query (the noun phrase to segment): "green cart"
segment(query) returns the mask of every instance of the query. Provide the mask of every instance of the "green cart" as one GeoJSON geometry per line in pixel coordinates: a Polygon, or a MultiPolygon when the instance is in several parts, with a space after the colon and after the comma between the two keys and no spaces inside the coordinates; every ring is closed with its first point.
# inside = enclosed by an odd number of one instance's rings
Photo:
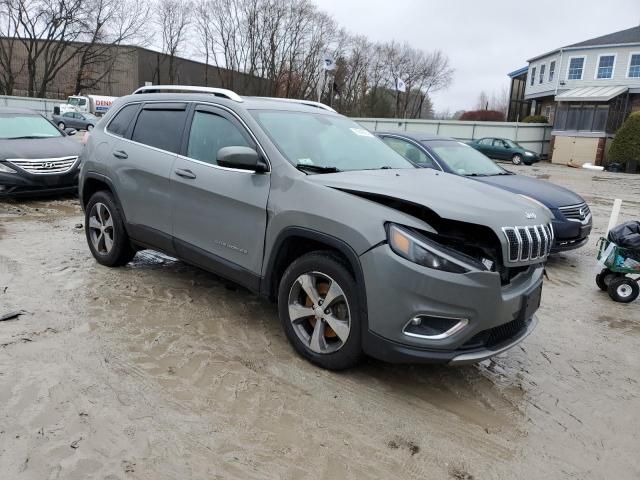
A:
{"type": "Polygon", "coordinates": [[[607,291],[610,297],[615,301],[623,303],[629,303],[634,301],[640,294],[640,288],[638,284],[640,280],[640,252],[634,251],[620,247],[607,239],[603,237],[598,241],[598,260],[604,267],[596,277],[596,283],[601,290],[607,291]],[[634,279],[630,275],[636,276],[634,279]]]}

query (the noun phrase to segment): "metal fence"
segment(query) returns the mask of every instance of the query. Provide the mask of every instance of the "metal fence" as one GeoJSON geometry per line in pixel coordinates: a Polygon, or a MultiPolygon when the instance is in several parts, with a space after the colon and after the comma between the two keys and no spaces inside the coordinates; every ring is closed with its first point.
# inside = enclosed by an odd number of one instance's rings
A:
{"type": "Polygon", "coordinates": [[[38,112],[48,117],[52,115],[54,107],[66,102],[64,100],[56,99],[46,99],[25,97],[7,96],[0,96],[0,107],[9,107],[30,109],[38,112]]]}
{"type": "MultiPolygon", "coordinates": [[[[507,138],[517,142],[526,148],[546,156],[549,152],[549,148],[552,126],[544,124],[533,124],[510,122],[483,122],[444,120],[413,120],[370,118],[354,118],[354,120],[366,128],[373,131],[403,131],[415,133],[425,133],[450,137],[465,141],[486,137],[492,137],[507,138]]],[[[37,111],[47,116],[53,115],[54,106],[64,103],[64,100],[45,99],[9,96],[0,96],[0,106],[27,108],[37,111]]]]}
{"type": "Polygon", "coordinates": [[[401,131],[413,133],[424,133],[455,138],[464,141],[468,141],[486,137],[506,138],[517,142],[525,148],[546,156],[549,154],[549,149],[552,127],[546,124],[537,124],[510,122],[486,122],[443,120],[413,120],[370,118],[354,118],[354,120],[364,127],[372,131],[401,131]]]}

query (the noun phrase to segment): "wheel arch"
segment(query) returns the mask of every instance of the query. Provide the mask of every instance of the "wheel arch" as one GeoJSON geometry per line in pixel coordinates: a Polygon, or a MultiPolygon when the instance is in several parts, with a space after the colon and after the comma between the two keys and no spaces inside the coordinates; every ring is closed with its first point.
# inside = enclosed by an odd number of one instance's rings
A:
{"type": "Polygon", "coordinates": [[[303,255],[312,251],[325,250],[336,252],[345,262],[353,275],[357,285],[360,303],[363,313],[363,327],[367,329],[366,312],[366,294],[364,276],[358,255],[347,243],[340,239],[325,233],[301,227],[288,227],[279,233],[274,243],[273,248],[264,272],[261,283],[261,293],[272,300],[277,298],[277,292],[282,275],[291,262],[303,255]]]}
{"type": "Polygon", "coordinates": [[[82,208],[85,209],[88,202],[92,195],[97,192],[103,190],[109,191],[112,194],[126,225],[126,216],[113,183],[108,177],[94,172],[88,172],[85,176],[83,181],[80,185],[80,189],[79,194],[82,208]]]}

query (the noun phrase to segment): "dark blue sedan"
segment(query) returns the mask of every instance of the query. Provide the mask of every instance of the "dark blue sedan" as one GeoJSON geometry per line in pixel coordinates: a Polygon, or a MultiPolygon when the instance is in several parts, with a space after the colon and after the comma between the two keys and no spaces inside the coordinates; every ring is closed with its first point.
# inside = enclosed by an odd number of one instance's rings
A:
{"type": "Polygon", "coordinates": [[[520,195],[548,208],[554,216],[553,224],[555,236],[554,252],[576,249],[586,244],[592,228],[592,217],[589,207],[582,197],[567,189],[545,181],[515,174],[506,170],[478,151],[466,144],[455,139],[424,134],[409,134],[405,132],[376,132],[376,135],[419,168],[430,168],[468,177],[520,195]]]}

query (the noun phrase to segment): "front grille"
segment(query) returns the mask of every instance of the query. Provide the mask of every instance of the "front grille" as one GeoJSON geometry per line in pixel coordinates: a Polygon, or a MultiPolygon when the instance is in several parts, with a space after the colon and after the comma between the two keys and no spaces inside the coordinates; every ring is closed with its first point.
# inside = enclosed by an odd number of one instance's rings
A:
{"type": "Polygon", "coordinates": [[[78,156],[73,156],[69,157],[50,158],[30,159],[8,159],[7,161],[27,172],[34,174],[60,174],[65,173],[71,170],[78,160],[78,156]]]}
{"type": "Polygon", "coordinates": [[[463,345],[462,349],[485,348],[492,348],[514,338],[515,338],[525,330],[527,326],[527,320],[519,318],[517,319],[499,326],[480,332],[474,336],[463,345]]]}
{"type": "Polygon", "coordinates": [[[585,203],[581,203],[581,204],[569,206],[561,207],[558,208],[567,219],[573,221],[585,222],[590,218],[591,214],[589,206],[585,203]]]}
{"type": "Polygon", "coordinates": [[[527,261],[546,257],[548,254],[553,244],[553,228],[549,225],[538,225],[534,226],[510,227],[502,228],[509,245],[508,256],[510,262],[527,261]]]}

